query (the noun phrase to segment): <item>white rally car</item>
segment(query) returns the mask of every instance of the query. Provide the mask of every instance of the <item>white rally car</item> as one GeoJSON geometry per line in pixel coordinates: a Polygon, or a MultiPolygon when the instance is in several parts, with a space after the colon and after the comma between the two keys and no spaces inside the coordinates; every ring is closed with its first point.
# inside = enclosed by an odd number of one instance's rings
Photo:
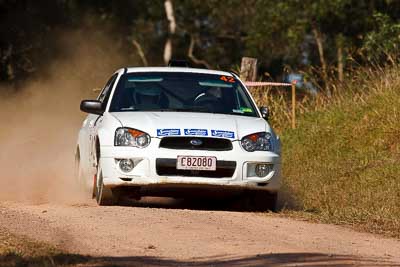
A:
{"type": "Polygon", "coordinates": [[[234,73],[202,69],[179,67],[148,67],[144,68],[124,68],[115,72],[109,80],[96,100],[85,100],[81,102],[81,110],[89,114],[84,121],[79,133],[76,152],[77,176],[83,186],[92,193],[99,205],[107,205],[115,203],[122,196],[176,196],[193,195],[197,192],[240,192],[248,199],[252,199],[255,205],[270,209],[274,209],[280,184],[280,142],[268,122],[268,109],[264,108],[258,109],[248,90],[234,73]]]}

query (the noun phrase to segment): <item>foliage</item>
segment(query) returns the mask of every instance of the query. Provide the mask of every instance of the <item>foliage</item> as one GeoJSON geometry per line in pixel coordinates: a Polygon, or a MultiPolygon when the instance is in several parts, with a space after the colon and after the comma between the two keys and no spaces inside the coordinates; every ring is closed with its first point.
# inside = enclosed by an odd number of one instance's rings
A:
{"type": "Polygon", "coordinates": [[[369,60],[373,61],[377,61],[388,60],[392,63],[394,63],[395,59],[398,55],[400,51],[399,42],[400,44],[400,22],[396,22],[391,19],[388,15],[380,13],[375,13],[374,17],[376,24],[376,29],[370,32],[366,36],[365,41],[363,47],[369,60]]]}
{"type": "Polygon", "coordinates": [[[296,200],[295,205],[288,203],[289,207],[296,207],[299,211],[295,215],[331,223],[352,225],[373,232],[399,237],[400,229],[400,183],[399,179],[400,173],[399,163],[400,157],[399,135],[400,121],[400,90],[399,67],[392,68],[364,69],[357,71],[351,80],[347,80],[342,90],[327,98],[320,96],[306,104],[310,112],[301,116],[298,128],[294,130],[288,129],[282,131],[283,155],[283,172],[286,195],[296,200]]]}
{"type": "MultiPolygon", "coordinates": [[[[195,40],[193,52],[195,56],[215,68],[231,69],[239,64],[242,56],[251,56],[259,58],[261,72],[268,72],[268,78],[281,79],[285,72],[304,71],[320,66],[323,59],[335,74],[335,65],[338,60],[337,49],[343,48],[345,52],[345,68],[350,72],[354,60],[364,62],[358,58],[361,52],[370,59],[377,53],[385,55],[397,55],[400,2],[387,0],[329,0],[311,1],[287,0],[283,1],[261,0],[242,1],[238,0],[219,1],[213,0],[202,1],[172,0],[178,27],[173,39],[173,58],[187,58],[191,41],[195,40]],[[317,48],[317,36],[321,41],[323,56],[317,48]]],[[[138,44],[150,65],[163,65],[162,56],[166,38],[168,37],[167,24],[163,1],[128,0],[114,1],[44,0],[39,2],[31,0],[22,1],[10,0],[1,0],[0,5],[0,81],[8,81],[15,82],[40,72],[48,63],[60,54],[57,41],[58,36],[65,30],[73,30],[88,26],[98,26],[95,30],[111,37],[110,41],[117,41],[124,49],[121,53],[129,55],[138,54],[138,44]]],[[[133,65],[143,64],[138,55],[133,65]]],[[[388,58],[379,56],[377,60],[382,61],[388,58]]]]}

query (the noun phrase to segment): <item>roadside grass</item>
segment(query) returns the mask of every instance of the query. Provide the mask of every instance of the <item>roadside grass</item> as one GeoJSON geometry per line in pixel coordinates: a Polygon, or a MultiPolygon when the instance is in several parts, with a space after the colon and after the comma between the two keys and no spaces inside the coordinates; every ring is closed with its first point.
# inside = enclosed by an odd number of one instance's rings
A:
{"type": "MultiPolygon", "coordinates": [[[[385,68],[363,69],[355,73],[353,77],[343,84],[335,84],[336,89],[330,97],[320,95],[312,99],[301,100],[298,128],[293,130],[282,125],[289,125],[287,116],[278,115],[271,123],[278,126],[281,137],[283,152],[283,174],[284,180],[283,195],[295,200],[284,203],[283,214],[328,223],[350,225],[365,231],[400,237],[400,67],[389,67],[385,68]]],[[[291,104],[279,97],[276,103],[271,102],[275,96],[270,96],[270,105],[272,110],[289,109],[291,104]],[[276,104],[283,105],[277,108],[276,104]]]]}
{"type": "Polygon", "coordinates": [[[70,266],[74,266],[88,263],[90,261],[90,257],[73,254],[68,254],[42,242],[34,241],[26,237],[18,236],[10,233],[4,229],[0,228],[0,267],[19,267],[23,266],[36,267],[70,266]]]}

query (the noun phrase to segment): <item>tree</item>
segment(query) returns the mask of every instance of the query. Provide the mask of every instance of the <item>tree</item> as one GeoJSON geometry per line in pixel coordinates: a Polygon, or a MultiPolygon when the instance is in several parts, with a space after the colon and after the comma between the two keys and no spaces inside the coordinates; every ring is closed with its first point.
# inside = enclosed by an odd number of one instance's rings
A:
{"type": "Polygon", "coordinates": [[[249,41],[246,45],[248,50],[254,55],[261,55],[273,65],[279,57],[283,65],[287,64],[301,68],[320,65],[322,81],[326,82],[328,78],[328,72],[336,61],[338,77],[342,81],[345,64],[346,52],[359,51],[366,32],[371,29],[372,12],[383,5],[377,5],[383,1],[335,0],[322,0],[318,1],[308,0],[287,0],[285,1],[257,1],[256,6],[257,11],[250,27],[249,41]]]}
{"type": "Polygon", "coordinates": [[[400,22],[397,22],[390,18],[388,15],[380,13],[374,13],[375,24],[376,23],[375,29],[367,34],[363,45],[363,49],[369,60],[376,61],[374,62],[388,61],[392,64],[396,64],[396,57],[400,56],[400,22]]]}
{"type": "Polygon", "coordinates": [[[320,69],[320,81],[323,85],[335,72],[339,80],[343,80],[352,63],[348,58],[352,58],[362,64],[366,64],[362,56],[369,58],[378,54],[380,61],[387,60],[396,61],[393,57],[398,50],[397,39],[400,15],[400,1],[388,0],[286,0],[279,1],[269,0],[228,0],[224,1],[212,0],[197,1],[179,0],[148,1],[144,0],[94,1],[66,0],[44,0],[39,2],[31,0],[0,0],[0,80],[5,81],[19,80],[37,72],[58,53],[54,38],[55,32],[65,29],[79,29],[88,22],[101,27],[93,27],[98,32],[110,36],[110,40],[116,40],[122,53],[129,57],[131,65],[164,65],[170,58],[189,59],[194,66],[212,68],[232,69],[239,65],[243,56],[257,57],[261,71],[268,71],[275,80],[287,72],[307,71],[315,66],[320,69]]]}

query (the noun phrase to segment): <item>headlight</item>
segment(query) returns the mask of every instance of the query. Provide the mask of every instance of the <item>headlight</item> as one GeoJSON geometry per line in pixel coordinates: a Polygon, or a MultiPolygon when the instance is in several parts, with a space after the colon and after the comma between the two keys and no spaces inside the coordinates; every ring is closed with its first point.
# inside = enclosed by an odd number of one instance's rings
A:
{"type": "Polygon", "coordinates": [[[271,151],[273,150],[272,143],[272,136],[270,133],[266,132],[259,132],[261,133],[256,133],[243,137],[241,141],[241,144],[244,149],[249,152],[258,151],[271,151]]]}
{"type": "Polygon", "coordinates": [[[125,128],[118,128],[115,133],[115,138],[114,145],[117,146],[130,146],[142,148],[147,147],[150,143],[151,139],[149,135],[146,133],[135,129],[125,128]]]}

